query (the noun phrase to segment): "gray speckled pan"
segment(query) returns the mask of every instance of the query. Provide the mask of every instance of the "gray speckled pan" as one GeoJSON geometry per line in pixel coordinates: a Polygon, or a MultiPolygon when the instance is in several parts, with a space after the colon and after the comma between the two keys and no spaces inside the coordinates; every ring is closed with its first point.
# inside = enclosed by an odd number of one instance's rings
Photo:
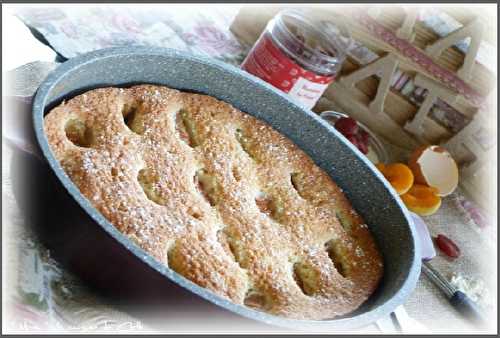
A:
{"type": "Polygon", "coordinates": [[[399,199],[370,162],[327,123],[311,112],[294,103],[283,94],[263,81],[229,65],[211,59],[198,57],[167,49],[135,47],[128,47],[96,51],[70,60],[58,67],[41,85],[34,100],[33,109],[34,128],[40,146],[52,170],[69,194],[92,219],[96,228],[101,228],[121,247],[132,253],[133,259],[160,274],[165,281],[170,280],[197,295],[228,310],[249,318],[284,327],[318,331],[344,330],[363,326],[391,313],[398,305],[402,304],[414,288],[420,272],[420,254],[417,249],[415,232],[409,220],[409,215],[399,199]],[[243,111],[265,121],[292,140],[300,147],[341,186],[355,208],[365,219],[375,237],[384,258],[385,269],[383,280],[378,290],[358,311],[344,318],[320,321],[308,321],[294,320],[273,316],[231,303],[199,287],[156,261],[132,243],[101,215],[79,192],[77,188],[68,178],[51,152],[43,131],[43,117],[49,107],[86,90],[106,86],[125,86],[139,83],[149,83],[160,84],[179,89],[204,93],[226,101],[243,111]]]}

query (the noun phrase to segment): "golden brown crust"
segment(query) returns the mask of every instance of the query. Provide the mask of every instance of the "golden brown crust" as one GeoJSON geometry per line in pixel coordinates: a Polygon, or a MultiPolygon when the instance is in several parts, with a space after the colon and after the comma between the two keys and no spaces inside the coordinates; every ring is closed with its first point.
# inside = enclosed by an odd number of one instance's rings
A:
{"type": "Polygon", "coordinates": [[[190,280],[234,302],[256,307],[273,314],[302,319],[325,319],[348,313],[360,306],[376,288],[382,275],[382,260],[369,231],[336,184],[308,156],[289,140],[266,124],[210,96],[185,93],[162,86],[140,85],[128,89],[108,88],[92,90],[54,108],[45,118],[45,131],[54,154],[85,197],[114,225],[157,259],[190,280]]]}

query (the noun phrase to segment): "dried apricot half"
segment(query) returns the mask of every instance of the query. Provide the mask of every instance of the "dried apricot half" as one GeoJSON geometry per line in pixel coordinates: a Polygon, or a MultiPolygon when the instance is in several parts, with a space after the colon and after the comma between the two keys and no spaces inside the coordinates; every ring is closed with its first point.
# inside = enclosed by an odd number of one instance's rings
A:
{"type": "Polygon", "coordinates": [[[388,180],[399,195],[405,194],[412,186],[414,182],[414,177],[412,172],[410,168],[404,164],[400,163],[395,163],[386,165],[382,163],[379,163],[375,165],[382,173],[387,180],[388,180]]]}
{"type": "Polygon", "coordinates": [[[408,208],[410,210],[422,216],[427,216],[435,213],[439,208],[441,204],[441,199],[438,195],[439,191],[435,188],[424,185],[419,184],[415,184],[410,188],[408,192],[402,195],[401,198],[405,204],[408,208]]]}

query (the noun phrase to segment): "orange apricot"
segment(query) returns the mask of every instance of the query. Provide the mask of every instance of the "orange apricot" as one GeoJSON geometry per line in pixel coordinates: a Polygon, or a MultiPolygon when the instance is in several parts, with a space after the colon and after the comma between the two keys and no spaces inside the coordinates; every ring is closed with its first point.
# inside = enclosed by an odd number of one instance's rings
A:
{"type": "Polygon", "coordinates": [[[410,188],[408,192],[402,195],[401,198],[409,210],[410,210],[422,216],[426,216],[434,214],[439,208],[441,204],[441,198],[438,196],[439,190],[435,188],[424,185],[419,184],[415,184],[410,188]]]}
{"type": "Polygon", "coordinates": [[[404,164],[400,163],[395,163],[386,165],[382,163],[379,163],[375,165],[382,173],[387,180],[388,180],[399,195],[405,194],[412,186],[414,182],[414,177],[412,172],[410,168],[404,164]]]}

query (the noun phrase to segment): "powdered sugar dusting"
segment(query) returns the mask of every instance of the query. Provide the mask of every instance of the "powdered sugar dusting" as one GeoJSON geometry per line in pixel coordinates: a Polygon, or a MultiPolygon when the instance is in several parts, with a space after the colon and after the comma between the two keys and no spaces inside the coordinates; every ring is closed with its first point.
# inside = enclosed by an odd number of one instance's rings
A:
{"type": "MultiPolygon", "coordinates": [[[[285,312],[292,308],[296,311],[303,309],[312,319],[351,311],[364,294],[356,291],[358,286],[376,282],[377,276],[340,275],[341,267],[335,266],[324,244],[333,241],[343,244],[339,260],[345,260],[347,274],[358,265],[372,265],[379,262],[368,259],[370,254],[337,221],[336,211],[342,198],[339,188],[294,145],[268,126],[219,101],[203,96],[182,93],[159,86],[137,86],[129,89],[114,89],[112,95],[102,89],[82,95],[76,110],[80,117],[92,120],[93,144],[88,148],[68,148],[59,158],[71,158],[70,176],[89,200],[107,219],[155,258],[166,263],[168,247],[174,247],[189,237],[188,245],[173,256],[172,266],[182,265],[180,272],[236,302],[243,303],[246,292],[254,291],[264,296],[272,310],[299,317],[303,314],[285,312]],[[187,144],[176,129],[176,114],[182,110],[193,143],[187,144]],[[299,287],[293,276],[293,264],[300,264],[306,289],[299,287]],[[133,103],[135,111],[127,120],[123,105],[133,103]],[[111,115],[103,117],[100,107],[104,96],[111,115]],[[303,181],[293,183],[290,176],[296,173],[304,175],[303,181]],[[223,232],[228,241],[218,239],[217,232],[223,232]],[[201,180],[194,179],[201,170],[204,176],[201,180]]],[[[358,216],[348,207],[345,214],[358,216]]],[[[357,228],[366,228],[366,224],[359,224],[357,228]]],[[[67,105],[70,112],[72,100],[67,105]]]]}

